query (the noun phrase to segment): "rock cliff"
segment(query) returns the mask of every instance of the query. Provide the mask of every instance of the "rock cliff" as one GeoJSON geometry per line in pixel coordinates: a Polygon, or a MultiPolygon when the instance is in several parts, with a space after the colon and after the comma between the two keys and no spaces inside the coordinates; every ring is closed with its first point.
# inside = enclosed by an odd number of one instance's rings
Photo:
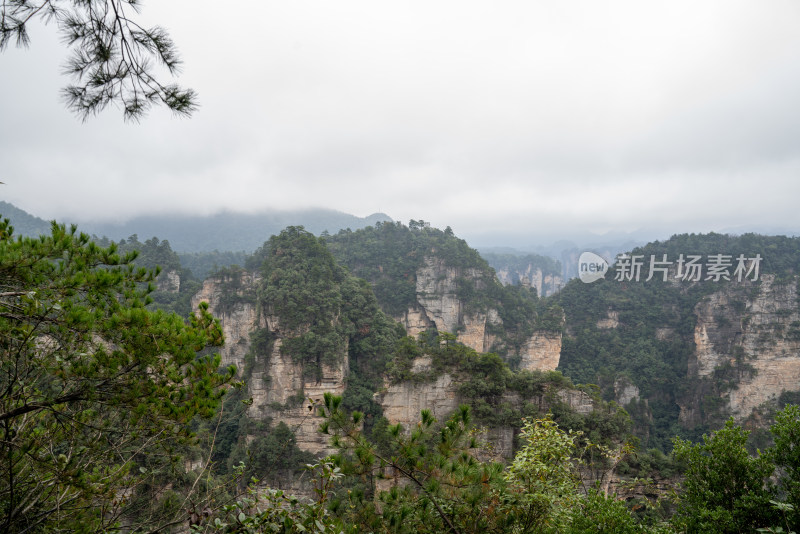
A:
{"type": "Polygon", "coordinates": [[[514,284],[518,283],[523,286],[535,289],[538,295],[544,297],[555,294],[564,284],[562,276],[547,273],[543,273],[542,269],[531,264],[529,264],[522,269],[516,269],[507,267],[496,269],[498,279],[505,285],[514,284]]]}
{"type": "MultiPolygon", "coordinates": [[[[220,351],[225,365],[236,364],[240,376],[247,378],[248,395],[253,399],[246,413],[256,421],[284,422],[294,431],[299,448],[317,455],[332,453],[327,438],[316,430],[321,421],[309,407],[310,402],[320,402],[325,391],[340,395],[344,393],[349,365],[346,345],[338,365],[322,365],[322,375],[308,377],[303,365],[281,351],[283,339],[295,333],[285,331],[277,317],[257,305],[255,296],[261,277],[255,273],[241,270],[234,281],[230,276],[208,278],[191,303],[196,307],[202,301],[208,302],[210,312],[219,318],[227,342],[220,351]],[[258,330],[269,333],[269,343],[254,343],[252,334],[258,330]]],[[[458,396],[459,379],[446,372],[435,377],[428,357],[414,360],[411,371],[420,377],[430,373],[432,379],[388,384],[375,396],[388,420],[409,427],[416,424],[421,410],[429,408],[440,422],[466,400],[458,396]]],[[[449,318],[451,326],[457,324],[460,306],[446,277],[434,282],[424,278],[419,287],[428,289],[424,302],[428,309],[410,310],[406,317],[407,323],[446,325],[445,318],[449,318]]],[[[561,340],[560,334],[537,333],[531,339],[522,359],[521,369],[553,369],[557,366],[561,340]]],[[[509,427],[487,429],[486,440],[491,443],[493,456],[509,458],[512,454],[514,433],[509,427]]],[[[581,414],[592,411],[592,399],[583,392],[563,390],[557,393],[559,399],[581,414]]],[[[518,404],[522,402],[515,394],[507,394],[506,401],[518,404]]],[[[493,310],[485,316],[487,322],[500,320],[493,310]]],[[[428,277],[439,277],[437,270],[431,269],[422,274],[428,277]]],[[[487,341],[475,337],[475,343],[482,348],[487,341]]],[[[485,329],[477,331],[479,336],[487,337],[485,329]]],[[[547,402],[542,398],[537,401],[543,408],[547,402]]],[[[460,273],[444,270],[452,276],[460,273]]]]}
{"type": "Polygon", "coordinates": [[[562,340],[562,334],[549,332],[535,332],[528,341],[527,345],[521,353],[520,368],[528,370],[554,370],[558,367],[560,356],[562,340]]]}
{"type": "Polygon", "coordinates": [[[800,312],[798,308],[797,282],[793,279],[786,283],[776,283],[774,276],[764,275],[760,283],[741,285],[730,285],[702,300],[695,308],[697,319],[694,335],[696,350],[694,359],[690,360],[689,371],[690,376],[728,380],[731,388],[721,393],[727,411],[739,422],[750,416],[754,409],[769,401],[775,401],[784,391],[797,391],[800,387],[800,312]]]}
{"type": "MultiPolygon", "coordinates": [[[[375,395],[376,399],[382,407],[386,418],[393,424],[400,423],[407,429],[418,423],[421,410],[426,409],[431,410],[433,416],[439,420],[443,420],[458,407],[459,403],[457,392],[458,385],[450,374],[445,373],[428,382],[402,382],[395,384],[386,384],[385,389],[375,395]]],[[[427,357],[415,359],[412,365],[412,373],[432,373],[431,366],[431,359],[427,357]]]]}
{"type": "MultiPolygon", "coordinates": [[[[405,381],[397,383],[386,382],[385,387],[379,392],[375,394],[375,398],[382,408],[385,416],[392,424],[401,423],[405,429],[413,428],[419,422],[421,410],[428,409],[438,421],[443,421],[460,405],[469,402],[459,394],[460,378],[447,372],[436,375],[430,357],[425,356],[413,360],[411,371],[418,377],[430,376],[428,380],[405,381]]],[[[502,395],[501,403],[508,403],[514,406],[520,406],[524,403],[531,403],[537,406],[540,413],[546,413],[554,401],[562,402],[577,413],[583,415],[591,413],[595,408],[594,400],[584,391],[569,389],[560,389],[553,391],[547,388],[533,398],[522,398],[517,392],[507,391],[502,395]]],[[[489,446],[489,450],[483,453],[484,458],[498,460],[512,458],[514,450],[514,428],[507,426],[498,426],[484,429],[483,439],[489,446]]]]}
{"type": "Polygon", "coordinates": [[[348,364],[346,355],[339,364],[334,366],[322,365],[322,373],[318,380],[304,377],[303,365],[292,361],[291,357],[281,353],[281,340],[277,339],[269,358],[256,357],[252,378],[249,384],[253,402],[248,411],[250,417],[260,421],[269,418],[275,421],[282,421],[294,431],[297,445],[301,449],[320,456],[335,452],[329,445],[327,436],[318,432],[318,428],[322,420],[315,413],[314,404],[320,404],[326,391],[340,396],[344,393],[348,364]]]}
{"type": "MultiPolygon", "coordinates": [[[[475,268],[460,268],[449,266],[441,258],[430,256],[425,258],[424,265],[416,271],[416,296],[417,304],[395,319],[402,323],[409,335],[416,337],[422,331],[434,327],[439,331],[457,334],[457,340],[479,352],[495,351],[496,336],[491,333],[502,327],[502,321],[497,310],[490,307],[486,312],[473,310],[459,295],[459,283],[465,281],[478,291],[485,290],[485,273],[475,268]]],[[[521,367],[530,370],[553,370],[558,367],[561,347],[561,334],[535,332],[520,349],[521,367]]]]}
{"type": "Polygon", "coordinates": [[[179,272],[173,268],[172,270],[162,271],[156,279],[156,287],[157,291],[172,293],[178,293],[180,290],[180,285],[181,281],[179,272]]]}
{"type": "Polygon", "coordinates": [[[235,280],[228,276],[207,278],[200,290],[192,299],[192,309],[196,309],[201,302],[207,302],[211,313],[220,320],[225,338],[225,344],[219,351],[224,365],[235,365],[241,375],[245,365],[245,357],[250,349],[249,333],[266,323],[258,316],[255,296],[258,282],[260,278],[259,274],[242,271],[235,275],[235,280]]]}
{"type": "Polygon", "coordinates": [[[247,379],[248,392],[252,399],[247,416],[259,421],[270,419],[274,422],[282,421],[294,431],[299,449],[322,455],[334,452],[329,447],[327,437],[317,431],[321,419],[310,409],[308,400],[320,402],[325,391],[340,395],[344,392],[348,364],[346,347],[338,365],[333,366],[321,365],[322,372],[320,376],[309,377],[302,363],[294,362],[291,356],[283,354],[280,349],[283,337],[292,334],[281,329],[278,319],[259,310],[254,297],[261,277],[257,274],[242,270],[237,281],[216,277],[208,278],[192,302],[194,308],[202,301],[208,302],[210,312],[219,319],[225,336],[225,343],[220,352],[224,365],[235,364],[239,375],[247,379]],[[275,340],[262,351],[252,343],[251,334],[258,329],[266,329],[275,340]],[[240,298],[232,298],[228,293],[233,287],[240,298]]]}
{"type": "MultiPolygon", "coordinates": [[[[327,438],[316,430],[321,422],[312,406],[322,400],[324,393],[344,394],[351,365],[361,381],[371,362],[384,359],[392,354],[368,351],[381,349],[379,330],[397,332],[379,309],[371,288],[334,264],[319,241],[295,228],[268,242],[263,267],[259,272],[231,268],[206,280],[191,305],[208,302],[210,312],[219,318],[227,342],[221,351],[224,365],[234,364],[247,385],[247,397],[253,399],[246,411],[249,418],[259,422],[284,423],[293,431],[298,448],[320,456],[331,452],[327,438]],[[376,338],[365,339],[372,331],[376,338]]],[[[488,266],[469,267],[467,262],[448,263],[431,247],[429,256],[422,256],[406,280],[413,283],[412,303],[398,319],[412,337],[432,328],[457,335],[457,341],[479,353],[513,345],[505,336],[501,311],[514,319],[524,334],[514,339],[514,353],[522,370],[551,371],[558,367],[562,334],[533,329],[537,301],[525,290],[516,297],[516,316],[503,310],[507,295],[488,266]]],[[[430,359],[420,358],[412,364],[411,373],[421,379],[394,383],[387,382],[376,398],[389,422],[415,425],[422,409],[430,409],[440,422],[467,399],[459,398],[459,388],[472,376],[460,369],[432,372],[430,359]]],[[[496,454],[509,458],[513,449],[513,429],[495,424],[487,433],[496,454]]],[[[591,399],[581,392],[561,391],[548,398],[565,403],[583,415],[592,409],[591,399]]],[[[518,414],[529,400],[509,391],[489,401],[512,407],[518,414]]],[[[493,365],[507,365],[493,355],[487,361],[493,365]]],[[[544,396],[533,403],[543,407],[544,396]]]]}

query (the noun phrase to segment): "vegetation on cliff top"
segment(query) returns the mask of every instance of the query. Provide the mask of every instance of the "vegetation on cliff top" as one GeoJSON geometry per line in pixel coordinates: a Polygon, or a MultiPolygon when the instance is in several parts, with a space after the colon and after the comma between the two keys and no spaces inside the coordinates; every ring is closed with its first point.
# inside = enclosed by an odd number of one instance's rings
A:
{"type": "Polygon", "coordinates": [[[322,241],[300,227],[290,227],[273,237],[254,255],[252,262],[261,260],[262,283],[259,292],[259,302],[267,314],[276,316],[282,336],[281,351],[304,365],[304,369],[311,376],[321,377],[323,365],[337,365],[348,352],[357,363],[368,358],[376,373],[382,373],[383,364],[393,351],[393,345],[398,335],[397,326],[380,311],[369,284],[353,276],[337,263],[322,241]]]}
{"type": "Polygon", "coordinates": [[[723,289],[734,294],[738,308],[715,310],[721,321],[730,316],[736,322],[746,319],[745,302],[760,281],[709,280],[704,270],[700,282],[674,280],[676,265],[672,265],[670,281],[662,282],[660,273],[647,282],[650,256],[676,262],[681,254],[701,256],[704,265],[710,255],[725,254],[731,256],[733,265],[729,270],[732,276],[739,253],[749,258],[761,255],[760,276],[774,275],[776,283],[788,283],[800,269],[800,239],[747,234],[740,236],[683,234],[662,242],[655,242],[631,252],[644,258],[640,280],[615,280],[616,271],[611,267],[603,280],[586,285],[575,279],[550,300],[557,303],[565,310],[566,322],[559,369],[578,383],[598,384],[605,399],[614,399],[620,384],[631,383],[639,389],[640,399],[628,407],[634,419],[637,435],[648,445],[670,450],[672,436],[679,435],[696,439],[704,432],[723,423],[726,416],[719,408],[719,397],[728,389],[735,386],[738,373],[748,372],[747,363],[740,355],[729,354],[735,364],[729,369],[719,369],[713,378],[705,379],[687,376],[690,361],[695,351],[694,334],[697,319],[695,308],[704,297],[723,289]],[[692,406],[699,415],[699,424],[693,428],[684,428],[679,422],[679,405],[692,406]],[[609,313],[615,318],[612,326],[609,313]]]}
{"type": "Polygon", "coordinates": [[[462,313],[473,315],[496,311],[502,323],[486,326],[497,339],[497,346],[492,349],[512,363],[535,330],[562,331],[562,314],[560,308],[537,298],[535,292],[520,286],[503,286],[497,279],[494,271],[484,259],[463,240],[455,237],[449,227],[443,231],[432,227],[426,222],[411,220],[408,226],[398,223],[382,223],[356,231],[342,231],[335,235],[322,237],[333,255],[355,275],[368,280],[382,309],[392,317],[400,317],[418,305],[418,277],[420,270],[433,261],[434,272],[439,261],[445,269],[452,269],[455,285],[455,296],[460,300],[462,313]]]}

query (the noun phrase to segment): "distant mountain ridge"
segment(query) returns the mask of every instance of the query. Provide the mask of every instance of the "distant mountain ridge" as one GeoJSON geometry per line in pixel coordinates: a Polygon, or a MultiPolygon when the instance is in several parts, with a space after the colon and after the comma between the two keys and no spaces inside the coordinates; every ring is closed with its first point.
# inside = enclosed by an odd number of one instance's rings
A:
{"type": "MultiPolygon", "coordinates": [[[[250,214],[225,212],[209,216],[141,216],[122,224],[104,223],[83,223],[78,226],[81,231],[117,241],[135,235],[142,240],[155,236],[162,240],[168,240],[172,249],[179,252],[240,251],[253,252],[272,236],[289,226],[302,226],[311,233],[318,235],[324,232],[335,233],[342,229],[359,229],[383,221],[393,222],[392,218],[382,213],[376,213],[363,218],[330,209],[305,209],[288,211],[276,211],[250,214]]],[[[0,215],[10,218],[18,235],[36,235],[49,232],[50,223],[8,203],[0,201],[0,215]]]]}
{"type": "Polygon", "coordinates": [[[20,236],[26,236],[33,237],[44,234],[49,234],[51,223],[45,220],[30,214],[19,208],[11,204],[4,201],[0,201],[0,215],[4,218],[8,218],[14,228],[14,234],[20,236]]]}

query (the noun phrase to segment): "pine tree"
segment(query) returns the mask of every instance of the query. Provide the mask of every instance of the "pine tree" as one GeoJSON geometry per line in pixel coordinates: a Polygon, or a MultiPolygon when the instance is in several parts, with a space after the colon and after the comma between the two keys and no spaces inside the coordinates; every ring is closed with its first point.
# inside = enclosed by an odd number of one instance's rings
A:
{"type": "Polygon", "coordinates": [[[175,45],[164,29],[159,27],[144,28],[134,19],[140,7],[138,0],[16,0],[0,4],[0,51],[13,42],[18,46],[28,46],[30,39],[26,25],[33,19],[40,19],[47,23],[54,21],[64,40],[74,51],[64,71],[76,80],[75,84],[67,86],[62,92],[68,107],[85,119],[113,103],[122,105],[125,119],[138,120],[153,104],[161,103],[179,115],[190,115],[196,108],[196,93],[191,89],[184,89],[173,83],[164,83],[158,79],[155,65],[163,67],[171,75],[177,74],[181,64],[175,45]]]}
{"type": "Polygon", "coordinates": [[[135,252],[120,256],[114,246],[100,248],[86,235],[53,223],[51,235],[38,238],[15,238],[7,220],[0,224],[0,530],[5,532],[113,530],[118,524],[136,525],[141,516],[142,496],[152,496],[175,480],[165,474],[181,462],[176,447],[192,439],[187,424],[194,416],[212,416],[234,373],[233,367],[219,373],[219,355],[197,355],[208,346],[222,344],[221,328],[204,307],[187,322],[176,315],[146,309],[155,272],[133,267],[135,252]]]}

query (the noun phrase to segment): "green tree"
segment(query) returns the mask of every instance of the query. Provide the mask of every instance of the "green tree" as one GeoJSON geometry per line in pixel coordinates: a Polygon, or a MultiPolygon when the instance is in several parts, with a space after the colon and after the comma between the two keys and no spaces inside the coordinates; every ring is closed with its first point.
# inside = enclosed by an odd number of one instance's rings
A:
{"type": "Polygon", "coordinates": [[[136,19],[140,5],[139,0],[14,0],[0,4],[0,51],[13,42],[18,46],[27,46],[30,40],[26,25],[32,20],[39,19],[46,23],[55,22],[64,40],[73,51],[64,71],[76,81],[62,91],[69,108],[85,119],[113,103],[122,105],[125,119],[139,119],[154,103],[163,104],[178,115],[190,115],[196,108],[196,93],[191,89],[184,89],[175,84],[160,81],[153,63],[162,67],[171,75],[177,74],[181,63],[175,46],[165,30],[157,26],[150,28],[142,27],[136,19]]]}
{"type": "Polygon", "coordinates": [[[407,432],[401,425],[383,426],[385,433],[372,442],[359,430],[364,416],[358,411],[349,415],[341,410],[341,398],[326,393],[320,413],[327,418],[320,430],[333,435],[331,443],[342,451],[334,459],[346,475],[371,481],[389,479],[384,491],[379,491],[380,509],[365,500],[350,506],[342,506],[347,520],[356,523],[360,530],[386,529],[390,532],[450,532],[454,533],[481,532],[491,528],[493,519],[487,508],[492,502],[493,482],[500,481],[501,465],[481,462],[472,454],[477,443],[472,433],[468,406],[462,406],[440,427],[429,410],[422,410],[419,424],[407,432]]]}
{"type": "MultiPolygon", "coordinates": [[[[327,507],[329,497],[334,484],[342,475],[340,469],[326,459],[316,464],[306,464],[306,470],[311,473],[315,498],[313,502],[302,501],[281,491],[268,488],[259,491],[256,480],[249,486],[247,494],[232,504],[224,506],[219,513],[200,522],[192,527],[192,533],[247,534],[274,533],[288,534],[301,533],[328,534],[339,534],[345,531],[339,520],[331,514],[327,507]]],[[[357,532],[349,528],[348,532],[357,532]]]]}
{"type": "Polygon", "coordinates": [[[623,502],[619,500],[614,496],[607,496],[602,491],[592,490],[580,501],[580,506],[576,506],[571,510],[572,514],[569,526],[561,531],[571,534],[641,534],[649,532],[670,532],[666,527],[649,529],[637,521],[623,502]]]}
{"type": "Polygon", "coordinates": [[[793,528],[800,528],[800,408],[796,405],[787,405],[784,409],[776,414],[775,422],[770,429],[775,441],[774,447],[768,452],[779,472],[779,487],[785,495],[785,499],[793,507],[787,515],[793,528]]]}
{"type": "Polygon", "coordinates": [[[376,497],[348,490],[346,496],[334,501],[334,509],[346,524],[358,531],[411,532],[498,533],[591,532],[639,533],[651,531],[638,523],[623,504],[593,492],[587,497],[580,490],[579,456],[584,446],[579,445],[580,433],[562,430],[550,417],[525,421],[520,436],[522,447],[508,467],[487,459],[470,419],[469,406],[461,406],[442,424],[438,424],[428,410],[423,410],[418,424],[408,429],[382,422],[376,426],[370,440],[360,428],[363,418],[361,413],[344,414],[340,398],[327,394],[320,410],[326,419],[320,430],[333,436],[331,443],[341,451],[333,458],[346,479],[366,481],[371,488],[374,483],[376,497]]]}
{"type": "Polygon", "coordinates": [[[752,531],[757,528],[780,523],[770,502],[774,497],[774,491],[767,483],[775,467],[766,455],[753,457],[748,454],[746,447],[748,433],[729,419],[724,427],[711,435],[703,435],[703,444],[696,444],[676,438],[674,450],[676,457],[687,465],[675,523],[687,532],[699,532],[734,533],[752,531]]]}
{"type": "MultiPolygon", "coordinates": [[[[51,236],[14,239],[9,223],[0,221],[0,460],[0,530],[8,532],[113,530],[123,522],[132,529],[138,526],[137,498],[142,492],[167,498],[174,494],[155,491],[177,481],[151,474],[173,472],[181,466],[179,445],[192,441],[187,423],[195,416],[212,416],[234,373],[233,367],[219,373],[219,355],[197,355],[208,346],[222,344],[222,331],[204,307],[187,322],[176,315],[146,309],[154,272],[133,267],[134,253],[118,256],[115,245],[102,249],[86,235],[53,223],[51,236]]],[[[180,521],[180,510],[169,518],[147,516],[145,522],[180,521]]]]}
{"type": "Polygon", "coordinates": [[[569,524],[569,518],[573,509],[579,502],[578,486],[579,478],[572,460],[579,434],[563,431],[553,420],[545,419],[525,422],[520,435],[525,443],[505,472],[505,479],[508,485],[506,490],[512,498],[504,499],[506,512],[513,518],[513,528],[509,531],[517,533],[527,533],[540,532],[550,529],[561,531],[569,524]]]}

